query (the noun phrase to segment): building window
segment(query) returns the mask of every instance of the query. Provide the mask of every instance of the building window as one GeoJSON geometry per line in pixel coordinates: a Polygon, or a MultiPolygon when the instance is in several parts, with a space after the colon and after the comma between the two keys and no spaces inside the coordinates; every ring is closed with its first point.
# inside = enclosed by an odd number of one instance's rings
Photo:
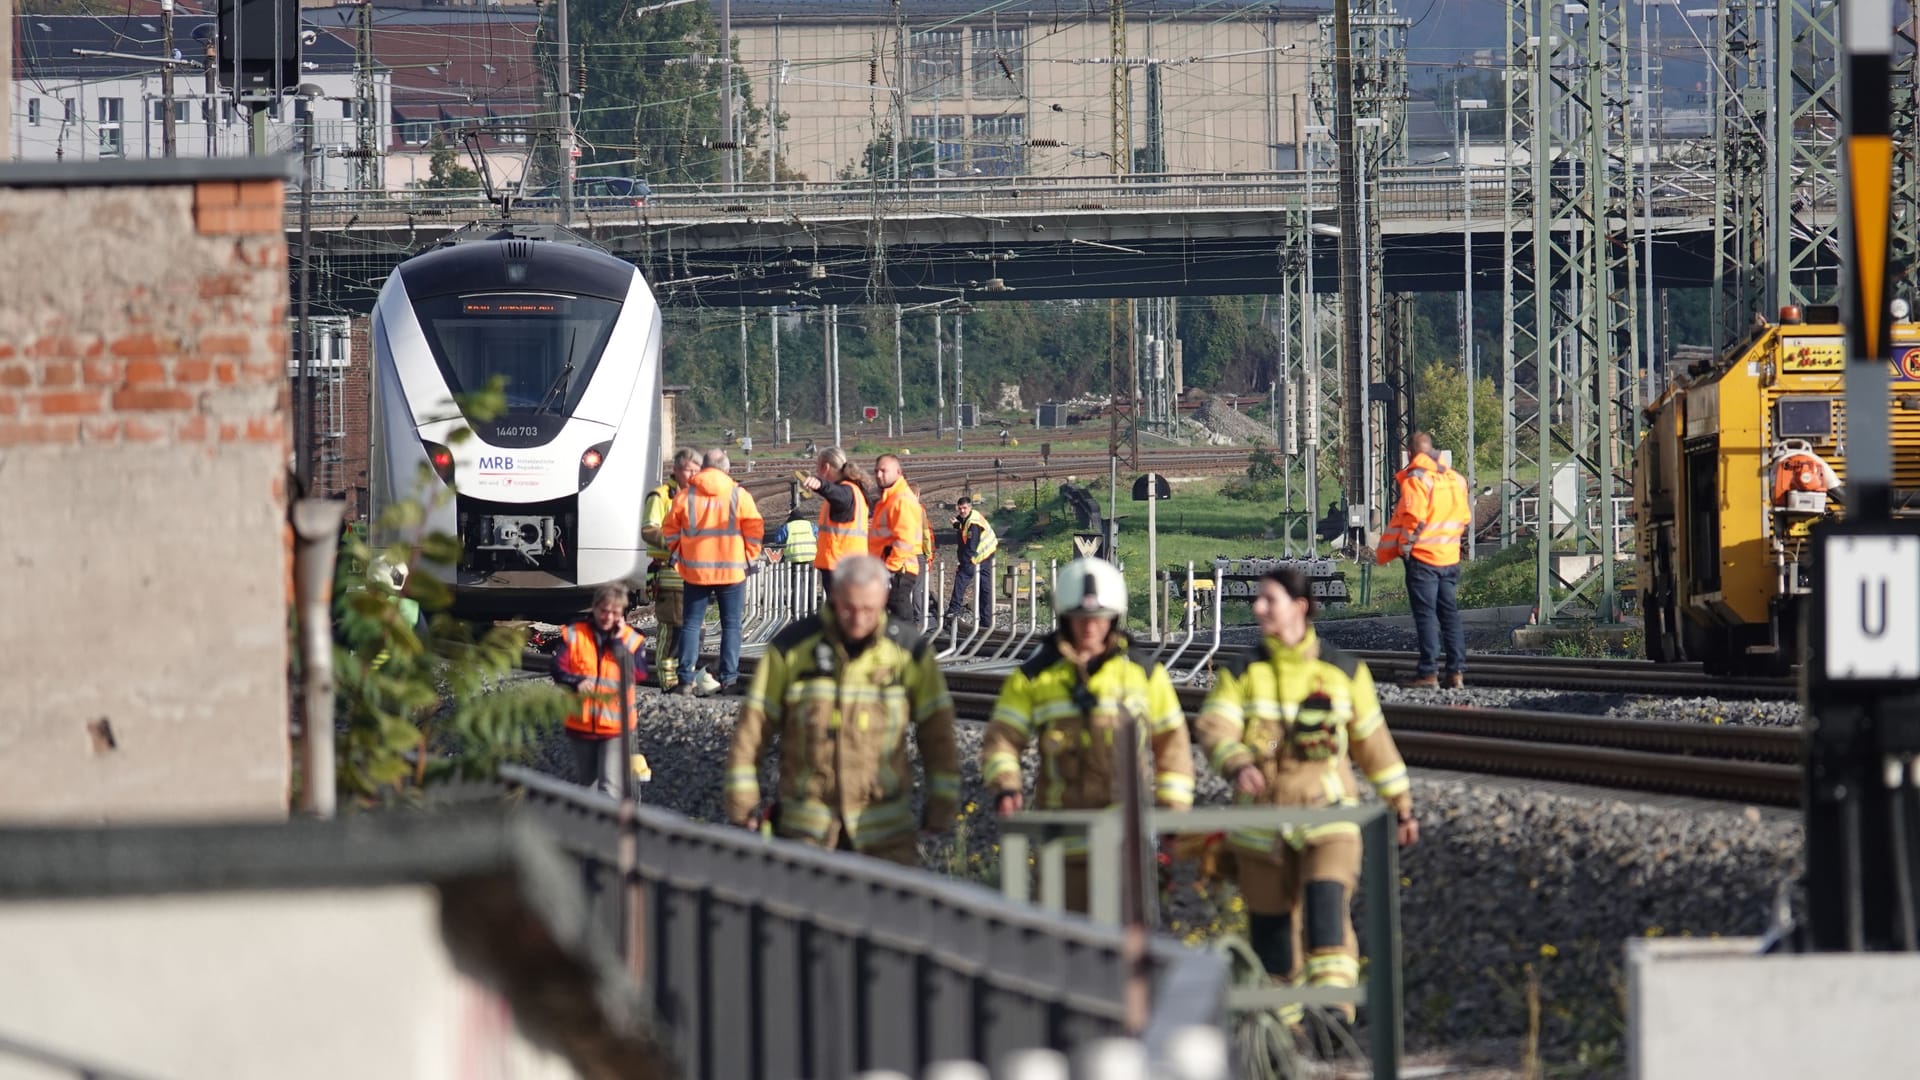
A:
{"type": "Polygon", "coordinates": [[[124,155],[124,143],[121,125],[123,117],[123,98],[97,98],[97,111],[99,123],[99,152],[103,157],[124,155]]]}
{"type": "Polygon", "coordinates": [[[910,118],[910,176],[920,178],[957,175],[956,167],[962,160],[966,117],[917,115],[910,118]]]}
{"type": "Polygon", "coordinates": [[[958,30],[914,31],[908,63],[908,81],[912,95],[919,98],[959,97],[962,89],[962,33],[958,30]]]}
{"type": "Polygon", "coordinates": [[[977,28],[972,30],[971,81],[972,94],[976,97],[1017,97],[1022,94],[1024,81],[1023,59],[1024,31],[1020,29],[977,28]]]}
{"type": "Polygon", "coordinates": [[[341,102],[342,117],[349,120],[354,118],[354,108],[355,102],[350,99],[341,102]]]}
{"type": "MultiPolygon", "coordinates": [[[[174,114],[176,122],[185,122],[189,120],[189,102],[177,101],[174,104],[174,114]]],[[[166,110],[164,100],[155,100],[152,105],[152,115],[154,122],[164,122],[166,110]]]]}
{"type": "Polygon", "coordinates": [[[30,126],[39,126],[41,119],[40,99],[30,98],[27,102],[27,121],[30,126]]]}
{"type": "Polygon", "coordinates": [[[1026,140],[1024,115],[973,116],[972,165],[976,175],[1010,176],[1024,174],[1026,140]]]}
{"type": "Polygon", "coordinates": [[[435,124],[429,120],[416,120],[407,118],[396,112],[394,121],[398,137],[405,146],[422,146],[430,142],[435,124]]]}
{"type": "Polygon", "coordinates": [[[63,123],[75,123],[78,119],[77,99],[73,98],[65,98],[63,102],[63,123]]]}

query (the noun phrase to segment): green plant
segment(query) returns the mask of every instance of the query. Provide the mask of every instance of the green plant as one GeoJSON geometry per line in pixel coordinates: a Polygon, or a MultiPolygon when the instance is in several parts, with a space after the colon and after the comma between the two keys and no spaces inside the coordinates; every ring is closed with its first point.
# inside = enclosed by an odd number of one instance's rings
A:
{"type": "MultiPolygon", "coordinates": [[[[339,786],[343,796],[368,803],[414,797],[430,783],[489,777],[500,764],[528,757],[542,736],[576,706],[572,696],[549,683],[506,680],[518,666],[526,644],[524,630],[498,625],[480,632],[447,614],[453,597],[427,564],[458,565],[460,539],[428,529],[429,507],[419,500],[401,499],[386,508],[376,530],[393,541],[375,547],[360,529],[344,532],[335,577],[335,721],[339,786]],[[377,560],[410,567],[403,591],[398,594],[368,572],[377,560]],[[414,600],[431,624],[424,638],[402,601],[414,600]]],[[[490,388],[459,399],[463,415],[479,421],[498,415],[506,401],[498,379],[490,388]]],[[[470,434],[462,428],[447,440],[457,444],[470,434]]],[[[432,475],[422,464],[421,489],[432,475]]]]}
{"type": "Polygon", "coordinates": [[[1458,591],[1458,602],[1462,608],[1477,608],[1532,604],[1537,597],[1537,574],[1536,549],[1533,541],[1527,540],[1499,550],[1490,556],[1484,555],[1464,566],[1458,591]]]}

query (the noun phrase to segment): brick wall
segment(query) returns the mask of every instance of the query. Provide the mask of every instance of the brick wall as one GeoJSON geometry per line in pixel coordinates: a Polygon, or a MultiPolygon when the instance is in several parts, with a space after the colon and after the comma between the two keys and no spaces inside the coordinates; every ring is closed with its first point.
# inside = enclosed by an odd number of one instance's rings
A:
{"type": "Polygon", "coordinates": [[[285,814],[289,776],[286,692],[288,568],[284,499],[289,436],[285,400],[287,270],[281,222],[282,185],[269,161],[231,160],[0,167],[0,230],[9,258],[0,261],[0,506],[10,527],[0,531],[0,656],[0,821],[274,816],[285,814]]]}

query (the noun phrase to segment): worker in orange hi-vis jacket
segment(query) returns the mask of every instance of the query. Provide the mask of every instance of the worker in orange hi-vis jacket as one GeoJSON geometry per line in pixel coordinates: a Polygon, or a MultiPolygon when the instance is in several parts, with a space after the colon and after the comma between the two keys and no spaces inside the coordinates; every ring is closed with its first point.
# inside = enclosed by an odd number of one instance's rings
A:
{"type": "Polygon", "coordinates": [[[1395,476],[1400,499],[1375,554],[1380,566],[1398,558],[1404,559],[1407,590],[1418,637],[1419,655],[1415,674],[1400,685],[1413,688],[1435,688],[1441,685],[1439,662],[1443,635],[1446,649],[1445,685],[1453,689],[1463,686],[1466,667],[1465,637],[1456,599],[1461,543],[1471,525],[1471,508],[1467,488],[1460,473],[1438,462],[1431,437],[1424,432],[1414,435],[1411,462],[1395,476]]]}

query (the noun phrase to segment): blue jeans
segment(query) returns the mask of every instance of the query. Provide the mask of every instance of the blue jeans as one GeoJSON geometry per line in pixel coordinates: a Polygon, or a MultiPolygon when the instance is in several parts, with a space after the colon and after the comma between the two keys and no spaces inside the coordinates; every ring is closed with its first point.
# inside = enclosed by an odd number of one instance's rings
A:
{"type": "Polygon", "coordinates": [[[971,606],[977,608],[975,615],[978,626],[983,629],[992,627],[994,603],[991,591],[993,579],[993,556],[989,556],[976,565],[961,561],[956,567],[947,613],[947,618],[957,618],[962,609],[971,606]]]}
{"type": "Polygon", "coordinates": [[[728,687],[738,680],[744,588],[743,582],[726,585],[701,585],[689,582],[685,586],[685,608],[683,628],[680,632],[680,678],[684,681],[692,678],[697,664],[703,635],[702,628],[709,598],[716,600],[720,614],[721,638],[717,682],[728,687]]]}
{"type": "Polygon", "coordinates": [[[1416,676],[1436,675],[1444,636],[1448,672],[1464,672],[1466,651],[1464,630],[1456,600],[1456,591],[1460,574],[1459,565],[1438,568],[1409,557],[1404,564],[1410,605],[1418,636],[1419,653],[1416,676]]]}

